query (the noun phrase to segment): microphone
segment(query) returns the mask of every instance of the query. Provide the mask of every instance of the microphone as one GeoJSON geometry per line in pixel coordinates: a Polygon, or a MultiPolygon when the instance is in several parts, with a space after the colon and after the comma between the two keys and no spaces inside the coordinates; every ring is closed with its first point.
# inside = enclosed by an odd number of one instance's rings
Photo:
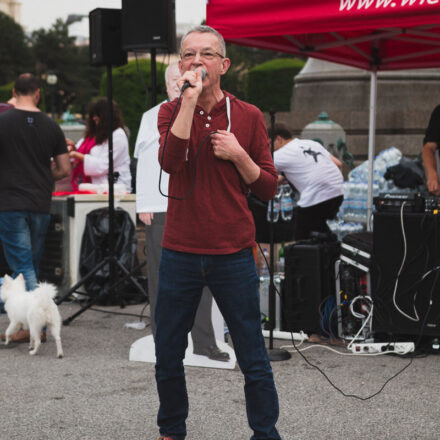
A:
{"type": "MultiPolygon", "coordinates": [[[[185,81],[182,87],[181,91],[182,95],[183,93],[190,85],[189,80],[185,81]]],[[[202,79],[203,82],[206,77],[206,73],[205,69],[201,69],[202,79]]],[[[196,71],[196,69],[193,70],[196,71]]]]}

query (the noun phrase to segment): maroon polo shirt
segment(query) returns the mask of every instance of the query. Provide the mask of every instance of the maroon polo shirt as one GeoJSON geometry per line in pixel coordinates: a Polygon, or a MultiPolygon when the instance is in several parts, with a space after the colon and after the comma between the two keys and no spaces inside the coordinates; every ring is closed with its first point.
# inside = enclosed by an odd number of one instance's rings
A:
{"type": "MultiPolygon", "coordinates": [[[[277,172],[274,167],[268,144],[267,132],[262,113],[254,106],[240,100],[224,91],[225,96],[208,114],[202,107],[196,107],[189,141],[175,137],[169,130],[163,161],[163,169],[170,174],[169,187],[169,195],[180,198],[184,197],[193,185],[195,169],[196,174],[193,192],[184,201],[169,199],[162,247],[178,251],[200,254],[229,254],[255,245],[255,228],[253,218],[247,204],[247,196],[249,189],[262,200],[269,200],[275,195],[277,184],[277,172]],[[231,108],[230,113],[231,131],[255,163],[260,166],[261,172],[256,182],[246,185],[232,162],[215,157],[209,136],[201,148],[196,161],[196,154],[204,138],[212,131],[219,129],[227,130],[228,120],[226,109],[226,95],[230,100],[231,108]]],[[[158,120],[160,134],[159,162],[161,160],[167,128],[177,100],[161,105],[158,120]]]]}

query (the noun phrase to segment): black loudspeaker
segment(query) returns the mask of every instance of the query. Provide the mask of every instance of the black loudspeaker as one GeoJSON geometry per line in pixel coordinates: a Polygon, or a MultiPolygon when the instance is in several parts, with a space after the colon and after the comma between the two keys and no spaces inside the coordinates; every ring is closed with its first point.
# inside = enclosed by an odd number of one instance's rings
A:
{"type": "Polygon", "coordinates": [[[332,242],[317,243],[311,240],[286,246],[284,251],[285,261],[285,278],[282,291],[281,318],[283,331],[304,331],[308,333],[321,333],[320,326],[320,305],[326,297],[335,296],[335,263],[340,254],[340,242],[332,242]]]}
{"type": "Polygon", "coordinates": [[[440,268],[440,216],[429,213],[403,213],[403,217],[399,212],[390,213],[380,212],[374,215],[373,247],[374,261],[372,272],[372,294],[374,303],[373,324],[373,330],[375,334],[383,333],[394,335],[435,335],[440,336],[440,268]],[[397,277],[402,264],[401,275],[397,277]]]}
{"type": "Polygon", "coordinates": [[[116,66],[127,64],[127,55],[122,48],[122,34],[121,29],[122,15],[120,9],[112,9],[99,8],[92,10],[89,14],[90,46],[90,64],[94,66],[112,65],[116,66]]]}
{"type": "Polygon", "coordinates": [[[135,51],[155,48],[170,53],[176,52],[175,0],[122,0],[122,49],[135,51]]]}
{"type": "MultiPolygon", "coordinates": [[[[44,250],[40,262],[39,271],[40,269],[39,279],[45,281],[50,282],[60,287],[64,274],[65,276],[63,265],[64,261],[63,248],[64,234],[62,218],[59,214],[51,214],[50,221],[45,239],[44,250]]],[[[0,276],[4,277],[4,274],[12,274],[3,252],[2,242],[0,240],[0,276]]]]}

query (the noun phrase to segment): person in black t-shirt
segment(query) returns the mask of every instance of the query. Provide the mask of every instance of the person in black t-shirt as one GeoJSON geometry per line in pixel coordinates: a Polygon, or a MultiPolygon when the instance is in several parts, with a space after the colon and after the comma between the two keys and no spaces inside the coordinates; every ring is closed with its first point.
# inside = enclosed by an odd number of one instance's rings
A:
{"type": "Polygon", "coordinates": [[[425,135],[422,155],[426,176],[427,182],[426,184],[429,192],[439,196],[440,188],[438,170],[436,156],[435,154],[440,145],[440,105],[434,109],[431,115],[428,127],[425,135]]]}
{"type": "MultiPolygon", "coordinates": [[[[71,167],[64,136],[59,126],[51,119],[39,110],[37,106],[40,96],[39,81],[33,74],[25,73],[17,78],[13,92],[16,99],[16,106],[0,115],[0,235],[6,260],[15,277],[21,272],[25,278],[27,290],[33,290],[37,285],[39,263],[43,250],[46,233],[50,218],[50,207],[53,182],[70,175],[71,167]]],[[[28,339],[28,332],[22,331],[12,336],[12,341],[24,341],[28,339]]]]}

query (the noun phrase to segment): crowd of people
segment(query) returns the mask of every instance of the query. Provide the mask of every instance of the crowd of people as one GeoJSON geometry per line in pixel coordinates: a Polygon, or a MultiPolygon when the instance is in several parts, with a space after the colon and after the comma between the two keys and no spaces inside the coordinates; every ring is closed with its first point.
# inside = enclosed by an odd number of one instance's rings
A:
{"type": "MultiPolygon", "coordinates": [[[[294,139],[286,126],[276,125],[273,133],[268,131],[261,111],[222,89],[220,80],[230,67],[223,37],[208,25],[192,28],[182,39],[179,62],[170,64],[165,73],[168,99],[143,114],[134,154],[137,159],[137,211],[146,228],[146,244],[151,324],[156,350],[156,380],[160,404],[157,418],[161,440],[183,440],[186,436],[186,420],[189,408],[183,361],[188,342],[188,332],[192,332],[195,353],[220,361],[228,361],[229,355],[217,347],[210,315],[213,297],[227,324],[245,383],[244,389],[248,421],[253,433],[252,439],[281,439],[276,427],[279,412],[277,392],[261,329],[258,288],[259,284],[253,250],[255,243],[255,225],[246,200],[250,191],[262,201],[272,200],[280,183],[287,180],[300,194],[294,222],[294,240],[308,239],[312,231],[329,232],[326,221],[335,217],[343,198],[341,162],[318,143],[311,140],[294,139]],[[271,158],[269,137],[273,138],[275,153],[271,158]]],[[[102,97],[90,104],[83,138],[77,143],[65,138],[59,126],[39,109],[40,87],[38,77],[26,72],[16,79],[12,100],[0,105],[0,236],[6,260],[14,276],[23,273],[28,291],[37,287],[40,260],[50,216],[50,205],[54,181],[70,176],[71,191],[79,191],[81,183],[108,184],[109,129],[112,133],[114,169],[117,180],[129,192],[131,188],[130,158],[127,132],[119,105],[113,101],[112,127],[108,117],[108,100],[102,97]]],[[[439,143],[440,108],[434,111],[427,133],[423,153],[429,191],[438,195],[439,181],[435,156],[439,143]]],[[[12,337],[13,342],[29,340],[29,332],[21,330],[12,337]]]]}

